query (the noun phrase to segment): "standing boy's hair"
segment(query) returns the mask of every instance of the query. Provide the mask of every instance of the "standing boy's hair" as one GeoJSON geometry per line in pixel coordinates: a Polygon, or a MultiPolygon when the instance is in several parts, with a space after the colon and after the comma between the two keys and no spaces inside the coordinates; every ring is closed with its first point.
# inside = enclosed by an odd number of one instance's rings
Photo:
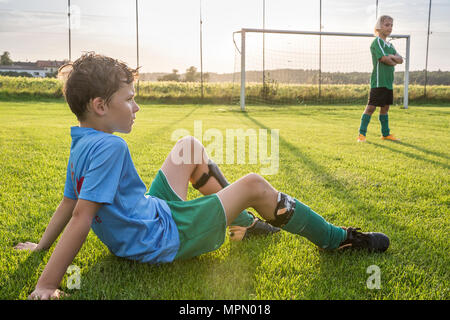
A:
{"type": "Polygon", "coordinates": [[[137,69],[130,69],[124,62],[92,52],[90,52],[83,55],[73,63],[66,64],[60,67],[58,71],[58,78],[65,80],[63,91],[66,100],[70,108],[80,121],[84,120],[89,100],[99,97],[103,98],[107,104],[115,92],[120,89],[121,83],[131,84],[137,77],[138,73],[137,69]]]}
{"type": "Polygon", "coordinates": [[[374,28],[374,35],[377,36],[381,27],[382,23],[386,20],[392,20],[393,22],[393,18],[391,16],[385,15],[381,15],[377,20],[377,21],[374,28]]]}

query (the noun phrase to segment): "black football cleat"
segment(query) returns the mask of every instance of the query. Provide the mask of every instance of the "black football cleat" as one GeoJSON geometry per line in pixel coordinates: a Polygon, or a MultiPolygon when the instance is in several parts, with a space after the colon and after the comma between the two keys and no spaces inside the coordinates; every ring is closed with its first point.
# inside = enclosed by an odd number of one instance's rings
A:
{"type": "Polygon", "coordinates": [[[338,249],[338,250],[357,249],[365,249],[371,252],[385,252],[388,248],[390,243],[389,239],[386,235],[382,233],[370,232],[360,232],[361,228],[345,227],[341,227],[347,232],[347,236],[346,240],[342,242],[338,249]]]}

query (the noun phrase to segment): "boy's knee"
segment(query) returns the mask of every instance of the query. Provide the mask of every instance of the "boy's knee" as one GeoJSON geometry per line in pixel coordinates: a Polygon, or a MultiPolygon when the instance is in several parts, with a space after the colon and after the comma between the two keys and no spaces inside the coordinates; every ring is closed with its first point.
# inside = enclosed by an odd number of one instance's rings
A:
{"type": "Polygon", "coordinates": [[[177,143],[180,143],[191,147],[192,148],[199,149],[203,149],[204,147],[200,141],[196,138],[193,136],[185,136],[177,141],[177,143]]]}
{"type": "Polygon", "coordinates": [[[380,114],[381,114],[383,115],[388,113],[389,109],[390,106],[388,105],[386,106],[384,106],[380,108],[380,114]]]}
{"type": "Polygon", "coordinates": [[[199,140],[193,136],[185,136],[177,141],[176,146],[177,144],[177,150],[182,150],[181,152],[187,155],[184,157],[191,158],[186,160],[185,159],[185,163],[195,164],[199,164],[207,161],[207,156],[205,148],[199,140]]]}
{"type": "Polygon", "coordinates": [[[177,144],[187,144],[191,145],[197,143],[201,143],[193,136],[188,135],[181,138],[177,141],[177,144]]]}
{"type": "Polygon", "coordinates": [[[246,184],[247,189],[251,194],[252,198],[263,197],[264,197],[266,192],[267,192],[267,183],[264,178],[259,175],[255,173],[248,173],[244,178],[244,180],[246,184]]]}
{"type": "Polygon", "coordinates": [[[365,110],[364,113],[371,115],[375,112],[376,108],[376,106],[368,105],[367,105],[365,110]]]}

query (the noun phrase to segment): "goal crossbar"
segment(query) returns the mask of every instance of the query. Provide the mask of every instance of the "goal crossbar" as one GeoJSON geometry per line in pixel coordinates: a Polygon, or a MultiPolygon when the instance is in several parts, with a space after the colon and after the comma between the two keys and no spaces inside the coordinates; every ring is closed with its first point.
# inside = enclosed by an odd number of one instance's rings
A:
{"type": "MultiPolygon", "coordinates": [[[[237,31],[232,34],[241,33],[241,48],[240,52],[241,56],[241,89],[240,100],[241,110],[245,110],[245,36],[246,33],[281,34],[297,34],[308,35],[331,36],[342,36],[365,37],[374,37],[374,35],[370,33],[356,33],[334,32],[310,31],[282,30],[268,29],[243,28],[239,31],[237,31]]],[[[388,37],[392,39],[397,39],[402,38],[406,39],[406,50],[404,59],[405,61],[404,84],[404,96],[403,100],[405,109],[408,109],[408,96],[409,74],[410,39],[410,35],[395,34],[388,37]]]]}

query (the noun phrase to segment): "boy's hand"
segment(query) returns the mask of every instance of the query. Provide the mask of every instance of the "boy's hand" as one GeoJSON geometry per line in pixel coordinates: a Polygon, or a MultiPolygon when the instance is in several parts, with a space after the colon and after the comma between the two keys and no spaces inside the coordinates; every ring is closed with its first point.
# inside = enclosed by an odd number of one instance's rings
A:
{"type": "Polygon", "coordinates": [[[19,250],[25,250],[36,251],[40,250],[40,247],[39,249],[38,244],[30,242],[26,242],[24,243],[18,243],[15,247],[14,245],[14,249],[19,250]]]}
{"type": "Polygon", "coordinates": [[[395,54],[394,56],[393,54],[392,60],[398,64],[402,64],[403,63],[403,59],[399,54],[395,54]]]}
{"type": "Polygon", "coordinates": [[[68,296],[68,294],[67,294],[62,291],[58,289],[54,289],[40,288],[36,287],[34,291],[28,296],[28,300],[47,300],[52,299],[50,300],[59,299],[62,297],[68,296]]]}

